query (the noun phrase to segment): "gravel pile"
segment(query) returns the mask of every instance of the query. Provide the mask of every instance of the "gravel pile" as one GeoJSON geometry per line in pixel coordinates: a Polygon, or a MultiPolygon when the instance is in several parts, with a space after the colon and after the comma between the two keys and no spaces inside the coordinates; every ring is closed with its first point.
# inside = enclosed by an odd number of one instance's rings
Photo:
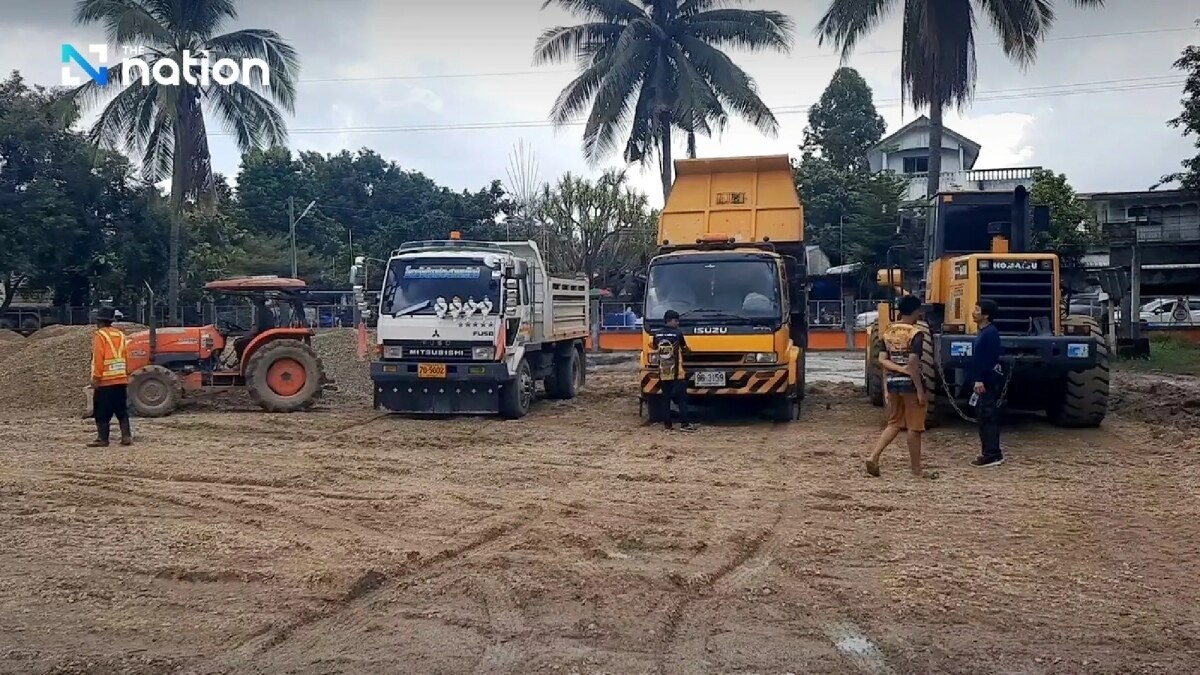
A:
{"type": "MultiPolygon", "coordinates": [[[[68,326],[58,325],[39,330],[27,339],[12,340],[0,339],[0,408],[19,410],[40,410],[50,412],[73,410],[82,407],[82,389],[88,385],[92,335],[95,329],[90,326],[68,326]]],[[[118,328],[128,333],[146,329],[138,324],[117,324],[118,328]]]]}
{"type": "MultiPolygon", "coordinates": [[[[323,401],[329,404],[369,404],[372,399],[372,385],[369,372],[370,351],[365,361],[358,360],[357,331],[351,328],[318,329],[313,342],[314,347],[322,359],[328,376],[335,381],[335,390],[326,392],[323,401]]],[[[367,341],[368,349],[373,349],[375,342],[375,333],[369,330],[367,341]]]]}
{"type": "Polygon", "coordinates": [[[12,343],[24,343],[27,339],[20,334],[10,330],[5,329],[0,331],[0,345],[12,343]]]}

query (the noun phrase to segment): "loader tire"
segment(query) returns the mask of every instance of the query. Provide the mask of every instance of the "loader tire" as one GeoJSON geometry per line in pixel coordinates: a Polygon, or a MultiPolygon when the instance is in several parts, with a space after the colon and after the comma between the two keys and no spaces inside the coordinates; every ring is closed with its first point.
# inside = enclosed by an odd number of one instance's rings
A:
{"type": "Polygon", "coordinates": [[[921,361],[923,381],[928,401],[926,419],[926,428],[933,428],[939,426],[944,418],[952,414],[948,402],[948,397],[953,394],[948,391],[939,393],[939,389],[942,385],[937,367],[935,337],[931,334],[928,322],[920,321],[916,325],[923,330],[925,334],[922,343],[922,350],[921,361]]]}
{"type": "Polygon", "coordinates": [[[1061,387],[1048,407],[1047,412],[1050,421],[1059,426],[1070,428],[1089,428],[1099,426],[1106,416],[1110,390],[1109,346],[1098,322],[1089,316],[1071,315],[1063,320],[1064,333],[1068,326],[1074,327],[1085,326],[1091,338],[1096,339],[1097,365],[1087,370],[1067,373],[1061,387]]]}
{"type": "Polygon", "coordinates": [[[252,356],[246,368],[246,384],[253,401],[268,412],[293,412],[311,407],[321,397],[326,378],[323,362],[311,346],[298,340],[280,339],[259,348],[252,356]]]}
{"type": "Polygon", "coordinates": [[[866,337],[867,347],[865,351],[864,376],[864,383],[869,401],[874,407],[884,407],[884,394],[882,369],[878,363],[879,354],[883,351],[883,344],[878,332],[878,323],[873,323],[868,326],[866,337]]]}
{"type": "Polygon", "coordinates": [[[135,371],[130,377],[127,389],[128,404],[131,412],[140,417],[147,418],[155,418],[167,416],[177,408],[182,397],[182,382],[176,373],[162,366],[150,365],[135,371]]]}

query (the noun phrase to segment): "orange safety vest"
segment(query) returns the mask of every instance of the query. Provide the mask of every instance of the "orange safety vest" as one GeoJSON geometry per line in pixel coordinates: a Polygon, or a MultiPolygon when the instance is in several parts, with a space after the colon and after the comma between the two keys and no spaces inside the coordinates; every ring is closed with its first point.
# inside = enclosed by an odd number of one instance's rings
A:
{"type": "Polygon", "coordinates": [[[108,328],[103,328],[96,331],[93,338],[92,363],[91,373],[93,379],[99,380],[99,387],[108,386],[123,385],[128,383],[126,352],[127,348],[127,340],[125,334],[119,330],[108,328]]]}

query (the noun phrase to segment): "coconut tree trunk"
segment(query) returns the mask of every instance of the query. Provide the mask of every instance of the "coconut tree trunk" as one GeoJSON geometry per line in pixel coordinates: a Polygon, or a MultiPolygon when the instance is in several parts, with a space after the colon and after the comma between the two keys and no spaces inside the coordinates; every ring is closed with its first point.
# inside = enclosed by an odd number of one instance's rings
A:
{"type": "Polygon", "coordinates": [[[927,174],[927,196],[932,197],[936,195],[940,188],[940,179],[942,159],[943,121],[943,106],[938,102],[932,102],[930,106],[929,151],[927,174]]]}
{"type": "Polygon", "coordinates": [[[664,205],[668,198],[672,187],[673,171],[671,128],[669,116],[664,115],[662,136],[661,141],[661,176],[663,189],[664,205]]]}
{"type": "Polygon", "coordinates": [[[168,310],[167,325],[179,325],[180,255],[184,197],[188,168],[188,151],[183,121],[177,119],[174,128],[174,143],[173,164],[168,255],[168,310]]]}
{"type": "Polygon", "coordinates": [[[687,157],[694,160],[697,156],[695,131],[689,131],[687,135],[687,157]]]}

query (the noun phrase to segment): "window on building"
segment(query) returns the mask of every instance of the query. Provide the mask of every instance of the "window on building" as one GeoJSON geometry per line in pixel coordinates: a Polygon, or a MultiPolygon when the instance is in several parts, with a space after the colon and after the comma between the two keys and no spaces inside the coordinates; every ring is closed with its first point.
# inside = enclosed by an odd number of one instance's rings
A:
{"type": "Polygon", "coordinates": [[[905,174],[924,173],[928,172],[928,157],[905,157],[903,160],[903,169],[905,174]]]}

